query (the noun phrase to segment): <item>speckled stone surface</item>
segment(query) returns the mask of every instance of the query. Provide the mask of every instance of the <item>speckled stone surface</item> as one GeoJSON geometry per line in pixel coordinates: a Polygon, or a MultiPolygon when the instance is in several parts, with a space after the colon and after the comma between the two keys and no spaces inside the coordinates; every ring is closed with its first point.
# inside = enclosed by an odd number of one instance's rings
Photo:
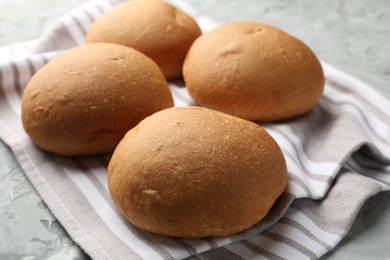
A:
{"type": "Polygon", "coordinates": [[[40,259],[76,259],[80,257],[87,259],[82,251],[69,237],[61,225],[55,218],[36,192],[20,168],[9,149],[3,142],[0,142],[0,259],[23,259],[27,260],[40,259]]]}
{"type": "MultiPolygon", "coordinates": [[[[208,17],[220,22],[252,20],[274,25],[301,39],[313,49],[320,59],[357,77],[390,95],[390,11],[390,0],[357,0],[353,1],[341,0],[316,1],[300,0],[264,0],[260,1],[254,0],[239,1],[235,0],[220,0],[208,1],[186,0],[192,5],[208,17]]],[[[86,259],[90,258],[68,237],[66,232],[47,208],[19,167],[8,148],[0,141],[0,259],[86,259]]],[[[367,201],[358,216],[350,232],[337,248],[322,258],[327,259],[390,259],[390,192],[379,194],[367,201]]],[[[53,24],[58,17],[66,13],[71,9],[87,1],[83,0],[12,0],[0,0],[0,45],[4,45],[37,38],[42,32],[53,24]]]]}

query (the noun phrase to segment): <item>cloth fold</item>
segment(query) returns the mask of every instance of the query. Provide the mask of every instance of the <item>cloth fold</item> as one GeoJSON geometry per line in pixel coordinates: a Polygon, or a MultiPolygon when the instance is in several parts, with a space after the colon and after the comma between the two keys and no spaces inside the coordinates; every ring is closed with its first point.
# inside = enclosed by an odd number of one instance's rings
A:
{"type": "MultiPolygon", "coordinates": [[[[0,137],[12,150],[25,173],[48,206],[73,239],[94,259],[174,259],[191,258],[214,259],[239,259],[259,256],[272,259],[316,259],[332,249],[346,235],[365,200],[381,191],[390,190],[390,99],[367,85],[325,63],[322,64],[326,78],[325,92],[317,106],[304,116],[280,123],[262,125],[275,139],[280,146],[286,158],[289,176],[286,191],[278,200],[264,220],[247,230],[229,237],[191,240],[159,236],[134,227],[119,214],[109,196],[107,185],[106,170],[111,155],[101,155],[86,157],[62,157],[42,151],[33,144],[24,131],[20,120],[22,92],[30,77],[43,65],[67,49],[83,44],[85,34],[94,19],[120,1],[96,0],[83,5],[59,19],[59,23],[37,40],[0,48],[0,137]]],[[[191,6],[180,0],[169,0],[171,4],[175,5],[195,18],[204,32],[216,27],[216,23],[199,14],[191,6]]],[[[176,106],[188,106],[194,103],[181,80],[169,82],[176,106]]]]}

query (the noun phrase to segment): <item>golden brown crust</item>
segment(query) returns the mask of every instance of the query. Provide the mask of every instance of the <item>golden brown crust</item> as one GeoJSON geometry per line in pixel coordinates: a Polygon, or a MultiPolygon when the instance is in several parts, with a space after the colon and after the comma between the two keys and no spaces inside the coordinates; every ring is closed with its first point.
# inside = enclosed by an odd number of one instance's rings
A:
{"type": "Polygon", "coordinates": [[[133,49],[115,44],[99,43],[86,45],[72,49],[47,64],[32,77],[23,94],[22,101],[22,119],[25,130],[33,141],[41,148],[52,152],[64,155],[83,155],[101,153],[113,151],[126,132],[144,118],[159,110],[173,106],[173,101],[167,83],[157,65],[143,54],[133,49]]]}
{"type": "Polygon", "coordinates": [[[108,186],[113,200],[123,215],[136,226],[149,231],[169,236],[192,238],[212,236],[226,236],[246,229],[261,220],[267,213],[277,198],[284,190],[287,179],[286,163],[278,145],[266,131],[255,123],[212,110],[197,107],[181,108],[175,107],[158,112],[147,118],[127,133],[114,152],[108,168],[108,186]]]}
{"type": "Polygon", "coordinates": [[[314,107],[322,94],[324,85],[324,75],[320,64],[313,52],[301,41],[274,27],[253,22],[241,22],[239,23],[227,23],[200,37],[195,41],[188,54],[183,67],[183,76],[189,92],[199,105],[211,108],[254,121],[276,121],[286,119],[304,114],[314,107]]]}
{"type": "Polygon", "coordinates": [[[193,42],[201,33],[199,27],[191,17],[180,10],[168,4],[158,0],[134,0],[121,3],[105,13],[97,19],[88,32],[86,38],[86,43],[101,42],[110,42],[125,45],[137,49],[154,60],[158,65],[167,79],[173,79],[181,76],[183,62],[188,50],[193,42]]]}

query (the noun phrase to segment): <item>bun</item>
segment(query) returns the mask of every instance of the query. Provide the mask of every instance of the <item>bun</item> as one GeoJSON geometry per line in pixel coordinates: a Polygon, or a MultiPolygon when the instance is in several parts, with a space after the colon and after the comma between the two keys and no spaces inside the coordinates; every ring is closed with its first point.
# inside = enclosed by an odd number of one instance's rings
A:
{"type": "Polygon", "coordinates": [[[193,42],[201,33],[200,29],[194,20],[188,15],[173,6],[158,0],[133,0],[119,4],[99,17],[91,27],[86,36],[86,43],[101,42],[110,42],[125,45],[136,49],[153,59],[159,66],[165,76],[168,80],[180,77],[182,73],[182,65],[188,50],[193,42]]]}
{"type": "Polygon", "coordinates": [[[253,121],[275,121],[284,120],[304,114],[314,107],[322,94],[324,86],[324,77],[321,65],[315,55],[303,42],[272,26],[251,22],[241,22],[224,24],[198,38],[191,47],[185,61],[183,68],[183,77],[190,94],[199,105],[217,110],[253,121]]]}
{"type": "Polygon", "coordinates": [[[120,45],[104,43],[85,45],[72,49],[47,64],[34,75],[29,82],[23,94],[22,101],[22,119],[25,130],[35,144],[45,150],[62,155],[85,155],[112,152],[126,132],[144,118],[159,110],[173,106],[173,101],[166,81],[156,64],[150,59],[136,50],[120,45]]]}
{"type": "Polygon", "coordinates": [[[161,235],[190,238],[227,236],[246,229],[258,222],[264,217],[285,188],[287,179],[286,163],[279,147],[272,137],[262,128],[255,123],[205,108],[193,107],[181,108],[175,107],[158,112],[140,122],[136,127],[129,131],[117,147],[108,166],[108,187],[113,200],[120,211],[129,221],[138,227],[161,235]]]}

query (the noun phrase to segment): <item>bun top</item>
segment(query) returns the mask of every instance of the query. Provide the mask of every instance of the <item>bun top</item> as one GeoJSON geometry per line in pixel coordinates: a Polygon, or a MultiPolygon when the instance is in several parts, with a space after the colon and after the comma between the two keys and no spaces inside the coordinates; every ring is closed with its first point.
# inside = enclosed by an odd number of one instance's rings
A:
{"type": "Polygon", "coordinates": [[[253,22],[237,22],[224,24],[198,38],[189,50],[183,69],[183,76],[189,92],[198,104],[250,120],[255,121],[278,121],[304,114],[314,107],[322,94],[324,85],[324,76],[320,63],[314,54],[303,42],[276,28],[271,26],[253,22]]]}
{"type": "Polygon", "coordinates": [[[138,51],[121,45],[105,43],[85,45],[71,49],[42,67],[30,80],[23,94],[22,101],[22,119],[25,130],[33,141],[40,147],[45,150],[64,155],[83,155],[109,152],[113,151],[126,132],[144,118],[159,110],[173,106],[173,101],[166,81],[156,64],[150,59],[138,51]]]}
{"type": "Polygon", "coordinates": [[[108,168],[108,184],[111,196],[122,214],[135,225],[143,229],[168,236],[187,237],[226,236],[243,230],[255,224],[265,216],[277,198],[284,190],[287,180],[287,172],[284,157],[278,145],[266,131],[255,123],[205,108],[194,107],[182,108],[175,107],[160,111],[145,119],[127,133],[114,152],[108,168]]]}
{"type": "Polygon", "coordinates": [[[183,62],[188,50],[193,42],[201,33],[200,29],[196,23],[191,17],[175,7],[160,0],[133,0],[119,4],[99,17],[91,27],[86,36],[86,43],[101,42],[110,42],[125,45],[136,49],[143,53],[155,61],[158,65],[167,79],[173,79],[181,76],[182,66],[183,62]]]}

